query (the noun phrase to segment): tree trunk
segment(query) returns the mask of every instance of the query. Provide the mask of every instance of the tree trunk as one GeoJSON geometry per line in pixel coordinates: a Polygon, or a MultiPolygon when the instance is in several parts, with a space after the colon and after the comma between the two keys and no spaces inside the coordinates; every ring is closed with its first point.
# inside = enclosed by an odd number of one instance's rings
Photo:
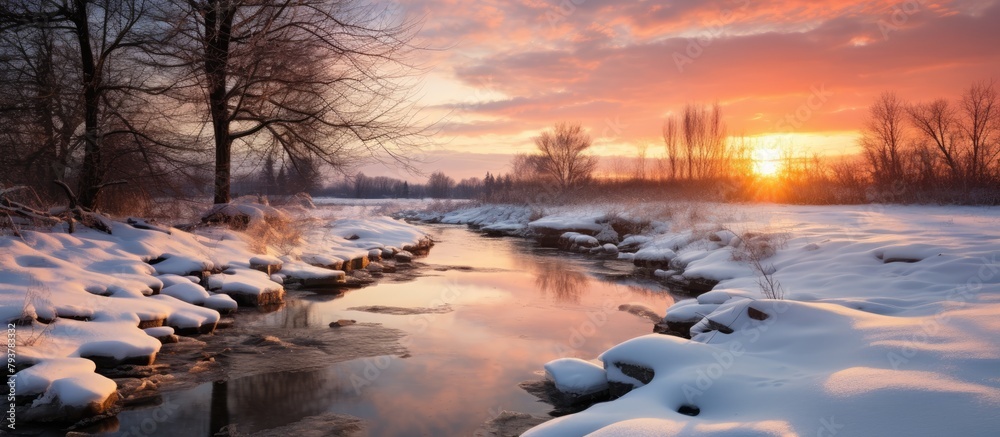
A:
{"type": "Polygon", "coordinates": [[[230,189],[231,171],[231,143],[226,83],[232,21],[234,17],[233,9],[227,0],[209,1],[204,17],[206,41],[205,50],[205,72],[209,90],[209,108],[212,120],[216,156],[214,186],[214,203],[228,203],[231,199],[230,189]]]}
{"type": "Polygon", "coordinates": [[[84,108],[85,112],[84,154],[78,189],[80,205],[85,208],[92,209],[96,205],[101,179],[100,169],[101,164],[100,134],[98,129],[100,72],[96,67],[91,46],[86,0],[74,0],[73,19],[75,31],[78,40],[82,63],[84,108]]]}

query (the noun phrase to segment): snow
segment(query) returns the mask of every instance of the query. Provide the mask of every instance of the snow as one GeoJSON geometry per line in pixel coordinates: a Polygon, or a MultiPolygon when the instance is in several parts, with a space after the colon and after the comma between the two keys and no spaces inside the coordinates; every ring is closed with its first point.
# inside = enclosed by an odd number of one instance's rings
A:
{"type": "Polygon", "coordinates": [[[283,290],[283,287],[271,280],[270,276],[265,273],[259,271],[246,269],[228,269],[224,273],[211,275],[208,280],[208,286],[209,290],[227,293],[254,295],[273,292],[279,292],[283,290]]]}
{"type": "Polygon", "coordinates": [[[419,229],[398,220],[383,216],[364,218],[348,218],[334,221],[330,224],[329,233],[345,238],[358,237],[342,244],[364,249],[357,252],[366,257],[370,249],[389,246],[403,248],[410,246],[415,246],[426,237],[425,233],[419,229]]]}
{"type": "Polygon", "coordinates": [[[674,322],[697,322],[707,315],[710,314],[718,308],[719,304],[694,304],[692,305],[675,305],[668,310],[664,318],[665,321],[674,322]]]}
{"type": "Polygon", "coordinates": [[[280,259],[274,256],[266,255],[256,255],[251,257],[248,264],[255,265],[274,265],[281,266],[282,263],[280,259]]]}
{"type": "Polygon", "coordinates": [[[81,374],[93,373],[96,367],[93,361],[80,358],[61,358],[47,361],[19,372],[14,376],[18,394],[24,396],[31,396],[41,394],[48,390],[52,383],[56,380],[81,374]]]}
{"type": "Polygon", "coordinates": [[[209,297],[209,293],[202,287],[181,277],[181,281],[166,287],[161,290],[160,294],[173,297],[182,301],[193,304],[198,305],[202,304],[209,297]]]}
{"type": "MultiPolygon", "coordinates": [[[[307,228],[309,246],[292,247],[284,254],[269,246],[265,254],[252,252],[249,238],[242,233],[218,227],[199,227],[196,234],[138,220],[132,221],[150,229],[138,229],[122,222],[110,221],[111,235],[81,226],[71,235],[59,226],[50,232],[22,231],[20,237],[0,236],[0,317],[5,321],[21,321],[17,328],[17,365],[27,367],[17,373],[19,395],[41,395],[34,403],[43,412],[42,404],[83,405],[104,400],[116,389],[115,382],[95,373],[95,358],[103,366],[126,360],[148,361],[155,358],[162,345],[158,339],[179,332],[208,332],[220,319],[220,311],[236,311],[238,303],[226,293],[257,295],[270,292],[283,293],[281,282],[284,277],[343,278],[345,272],[311,266],[302,260],[315,246],[317,255],[367,256],[371,249],[420,244],[427,238],[418,228],[386,217],[336,219],[324,216],[322,208],[305,212],[306,220],[317,225],[307,228]],[[284,265],[277,283],[267,274],[250,268],[251,264],[284,265]],[[205,271],[214,271],[205,281],[214,294],[200,285],[205,271]],[[142,329],[138,326],[161,323],[166,326],[142,329]],[[349,233],[362,237],[356,240],[344,239],[349,233]]],[[[232,207],[256,220],[272,216],[291,217],[271,207],[244,203],[232,207]]]]}
{"type": "Polygon", "coordinates": [[[589,212],[572,211],[564,213],[558,213],[535,220],[528,223],[528,227],[534,230],[573,231],[579,231],[584,230],[596,232],[603,230],[604,225],[597,223],[607,215],[601,212],[589,212]]]}
{"type": "MultiPolygon", "coordinates": [[[[840,433],[844,435],[992,435],[1000,426],[1000,380],[997,373],[1000,354],[1000,250],[1000,210],[970,207],[860,205],[852,206],[718,205],[708,204],[679,206],[678,212],[644,216],[651,224],[643,235],[622,236],[619,258],[668,262],[670,270],[655,270],[654,277],[706,278],[720,281],[714,290],[666,309],[666,320],[696,322],[691,340],[662,335],[642,336],[611,348],[599,357],[606,370],[605,379],[638,386],[623,397],[541,424],[525,436],[598,435],[804,435],[840,433]],[[760,267],[781,285],[785,300],[766,300],[760,288],[761,274],[749,263],[754,243],[773,248],[760,259],[760,267]],[[648,385],[624,374],[616,362],[646,367],[655,373],[648,385]],[[699,408],[695,418],[677,412],[683,406],[699,408]]],[[[622,207],[603,205],[571,205],[534,211],[535,221],[518,223],[522,232],[540,226],[574,232],[600,232],[600,220],[622,207]]],[[[509,217],[517,208],[485,205],[444,215],[442,221],[458,220],[489,227],[489,217],[509,217]]],[[[637,203],[632,218],[656,208],[637,203]]]]}
{"type": "Polygon", "coordinates": [[[163,326],[159,327],[155,327],[143,329],[146,334],[152,337],[157,338],[166,337],[174,334],[174,329],[168,326],[163,326]]]}
{"type": "Polygon", "coordinates": [[[559,358],[544,365],[547,378],[554,382],[557,389],[561,392],[576,395],[586,395],[602,391],[608,388],[607,378],[602,367],[590,362],[575,358],[559,358]]]}
{"type": "Polygon", "coordinates": [[[437,217],[419,217],[423,219],[436,219],[442,223],[453,224],[465,224],[475,226],[487,231],[493,231],[506,233],[514,235],[525,235],[526,228],[533,214],[531,208],[519,205],[485,205],[459,209],[437,217]]]}
{"type": "Polygon", "coordinates": [[[91,403],[104,401],[116,391],[117,387],[113,381],[101,375],[94,373],[96,367],[93,361],[80,358],[64,358],[50,360],[19,372],[15,376],[15,380],[18,396],[30,396],[41,395],[32,405],[39,405],[46,404],[56,400],[63,405],[78,407],[84,407],[91,403]]]}
{"type": "Polygon", "coordinates": [[[154,267],[157,273],[161,275],[165,274],[182,275],[186,275],[193,272],[200,272],[213,269],[214,265],[207,257],[191,257],[189,253],[188,256],[171,253],[165,253],[161,256],[164,260],[155,264],[154,267]]]}
{"type": "Polygon", "coordinates": [[[224,294],[212,294],[202,302],[202,305],[208,308],[218,311],[224,311],[228,312],[235,311],[238,307],[237,303],[231,296],[224,294]]]}

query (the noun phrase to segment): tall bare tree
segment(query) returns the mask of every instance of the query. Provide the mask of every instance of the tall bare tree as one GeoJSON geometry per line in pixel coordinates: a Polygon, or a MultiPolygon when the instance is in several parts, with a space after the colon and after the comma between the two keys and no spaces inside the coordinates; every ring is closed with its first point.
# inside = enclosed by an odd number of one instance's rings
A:
{"type": "Polygon", "coordinates": [[[109,92],[131,88],[128,83],[112,83],[107,79],[114,67],[114,63],[122,54],[138,45],[136,27],[144,17],[146,5],[144,0],[9,0],[0,5],[0,30],[7,34],[33,28],[41,32],[49,31],[63,33],[73,38],[77,55],[72,64],[61,64],[52,68],[77,68],[83,115],[83,155],[79,173],[77,194],[80,205],[88,209],[96,206],[100,192],[107,182],[102,144],[105,134],[100,124],[103,110],[106,106],[109,92]]]}
{"type": "Polygon", "coordinates": [[[995,162],[1000,151],[1000,104],[995,86],[995,81],[985,81],[974,84],[968,88],[962,96],[959,103],[961,118],[959,125],[967,148],[966,165],[966,174],[972,184],[979,185],[987,182],[989,169],[995,162]]]}
{"type": "Polygon", "coordinates": [[[66,178],[76,143],[75,130],[83,121],[83,108],[79,98],[80,82],[77,69],[64,67],[77,64],[74,50],[59,31],[44,26],[17,26],[0,33],[0,83],[4,84],[0,89],[0,125],[6,126],[0,133],[0,162],[5,171],[2,177],[4,183],[30,185],[39,193],[55,196],[53,180],[66,178]]]}
{"type": "Polygon", "coordinates": [[[159,10],[163,49],[152,54],[153,64],[175,72],[172,94],[187,104],[204,105],[202,122],[210,125],[215,154],[214,202],[229,202],[234,148],[243,153],[281,151],[294,168],[311,156],[335,166],[344,166],[364,155],[408,164],[406,152],[417,144],[426,131],[411,100],[413,67],[408,63],[419,22],[384,9],[353,0],[172,0],[159,10]]]}
{"type": "Polygon", "coordinates": [[[930,141],[948,168],[952,184],[962,180],[962,171],[960,151],[957,144],[959,132],[957,115],[954,108],[950,106],[948,101],[944,99],[938,99],[930,102],[916,104],[906,108],[911,122],[918,132],[930,141]]]}
{"type": "Polygon", "coordinates": [[[533,140],[539,152],[538,157],[535,161],[540,173],[551,179],[562,192],[579,186],[590,178],[598,164],[597,158],[586,153],[593,144],[592,139],[580,124],[557,123],[552,131],[545,131],[533,140]]]}
{"type": "Polygon", "coordinates": [[[676,117],[670,116],[664,122],[662,130],[666,154],[669,166],[669,180],[675,180],[678,176],[678,167],[680,164],[679,138],[678,122],[676,117]]]}
{"type": "Polygon", "coordinates": [[[895,93],[885,92],[879,96],[869,108],[869,114],[862,130],[860,144],[872,171],[874,180],[877,185],[886,186],[896,181],[900,181],[903,174],[902,151],[906,138],[906,105],[895,93]]]}
{"type": "Polygon", "coordinates": [[[663,134],[668,156],[672,166],[680,160],[679,155],[683,154],[686,163],[681,163],[678,167],[686,167],[686,179],[704,179],[724,176],[731,158],[726,136],[726,128],[722,118],[721,107],[717,104],[710,106],[688,104],[682,115],[668,118],[664,123],[663,134]],[[684,147],[678,151],[677,143],[684,147]]]}

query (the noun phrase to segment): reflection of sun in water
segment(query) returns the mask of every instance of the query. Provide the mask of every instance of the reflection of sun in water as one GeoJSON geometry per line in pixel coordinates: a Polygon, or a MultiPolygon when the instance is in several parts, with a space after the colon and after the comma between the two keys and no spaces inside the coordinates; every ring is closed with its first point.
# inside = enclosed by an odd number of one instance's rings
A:
{"type": "Polygon", "coordinates": [[[780,157],[780,150],[774,147],[762,146],[754,150],[753,159],[753,172],[759,176],[768,177],[775,176],[781,170],[780,157]]]}

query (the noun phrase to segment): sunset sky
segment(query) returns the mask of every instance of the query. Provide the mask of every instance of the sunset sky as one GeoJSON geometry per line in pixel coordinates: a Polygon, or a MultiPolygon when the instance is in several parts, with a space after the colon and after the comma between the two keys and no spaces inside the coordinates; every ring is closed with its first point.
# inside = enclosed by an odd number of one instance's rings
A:
{"type": "MultiPolygon", "coordinates": [[[[441,121],[437,145],[423,152],[423,171],[443,170],[457,178],[509,171],[509,154],[532,151],[531,137],[558,121],[576,121],[588,128],[595,139],[595,154],[634,156],[638,144],[648,144],[650,157],[662,155],[661,123],[666,115],[681,110],[686,103],[721,103],[731,134],[744,134],[799,151],[832,154],[855,153],[857,132],[869,102],[882,91],[893,90],[911,102],[956,96],[974,81],[1000,77],[1000,5],[995,1],[714,0],[710,1],[491,0],[399,0],[397,4],[407,13],[425,17],[420,43],[443,49],[421,55],[427,67],[420,104],[441,121]]],[[[422,180],[394,170],[366,167],[364,172],[422,180]]]]}

